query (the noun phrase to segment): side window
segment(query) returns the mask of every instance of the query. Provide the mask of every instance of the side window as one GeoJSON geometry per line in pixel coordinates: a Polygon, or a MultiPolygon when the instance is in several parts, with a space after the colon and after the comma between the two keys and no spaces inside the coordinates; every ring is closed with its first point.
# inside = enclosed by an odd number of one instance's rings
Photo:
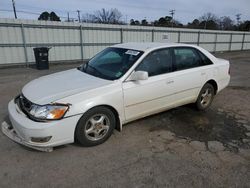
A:
{"type": "Polygon", "coordinates": [[[202,61],[200,62],[201,66],[205,65],[209,65],[213,64],[211,60],[205,55],[201,52],[200,51],[196,51],[198,52],[200,56],[202,61]]]}
{"type": "Polygon", "coordinates": [[[135,70],[138,71],[147,71],[149,76],[153,76],[162,74],[167,73],[172,71],[172,59],[171,50],[169,49],[160,49],[162,50],[157,50],[153,52],[152,52],[147,56],[145,58],[137,67],[135,70]]]}
{"type": "Polygon", "coordinates": [[[191,48],[176,48],[174,49],[175,63],[175,70],[182,70],[196,67],[200,66],[200,62],[201,60],[199,56],[195,50],[191,48]]]}

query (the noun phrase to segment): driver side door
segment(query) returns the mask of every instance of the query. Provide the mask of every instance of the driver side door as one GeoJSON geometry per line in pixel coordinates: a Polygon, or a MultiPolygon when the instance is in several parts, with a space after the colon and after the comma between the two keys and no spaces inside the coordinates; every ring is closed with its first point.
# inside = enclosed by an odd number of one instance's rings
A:
{"type": "Polygon", "coordinates": [[[172,50],[173,49],[169,48],[157,50],[152,52],[144,58],[144,59],[135,69],[135,71],[144,71],[148,72],[149,77],[147,80],[131,81],[125,81],[123,84],[124,101],[124,105],[126,120],[129,121],[162,111],[173,106],[175,101],[172,88],[174,87],[174,81],[171,75],[173,61],[172,50]]]}

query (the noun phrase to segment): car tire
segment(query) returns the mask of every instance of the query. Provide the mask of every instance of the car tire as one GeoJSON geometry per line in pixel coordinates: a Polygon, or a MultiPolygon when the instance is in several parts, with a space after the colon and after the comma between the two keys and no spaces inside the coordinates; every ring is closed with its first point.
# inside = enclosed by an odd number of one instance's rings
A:
{"type": "Polygon", "coordinates": [[[210,107],[213,100],[215,94],[215,90],[213,86],[211,84],[207,83],[202,87],[202,88],[198,96],[197,100],[195,104],[197,109],[201,111],[203,111],[209,108],[210,107]]]}
{"type": "Polygon", "coordinates": [[[109,109],[105,107],[99,106],[101,107],[97,107],[93,108],[85,113],[84,114],[80,119],[76,127],[75,132],[75,138],[77,142],[81,145],[86,147],[95,146],[104,143],[112,134],[116,124],[116,119],[114,113],[109,109]]]}

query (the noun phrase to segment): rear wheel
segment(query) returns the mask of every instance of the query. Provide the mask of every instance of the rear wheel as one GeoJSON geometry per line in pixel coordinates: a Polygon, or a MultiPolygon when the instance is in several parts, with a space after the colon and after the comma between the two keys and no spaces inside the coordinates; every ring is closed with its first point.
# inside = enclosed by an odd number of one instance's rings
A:
{"type": "Polygon", "coordinates": [[[112,111],[109,109],[105,107],[97,107],[90,110],[83,115],[79,121],[75,131],[75,135],[76,139],[81,145],[86,146],[94,146],[100,144],[101,144],[107,140],[111,135],[115,127],[116,121],[115,117],[112,111]]]}
{"type": "Polygon", "coordinates": [[[198,97],[196,102],[196,106],[198,110],[205,110],[210,107],[211,104],[213,100],[215,93],[214,87],[211,84],[207,83],[206,83],[201,90],[198,97]]]}

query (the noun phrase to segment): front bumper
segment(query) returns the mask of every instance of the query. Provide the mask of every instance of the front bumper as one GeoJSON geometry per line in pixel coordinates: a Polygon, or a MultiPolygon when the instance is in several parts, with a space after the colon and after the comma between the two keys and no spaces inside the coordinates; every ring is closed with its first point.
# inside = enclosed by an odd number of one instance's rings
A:
{"type": "Polygon", "coordinates": [[[2,124],[2,132],[8,137],[12,140],[20,144],[33,149],[46,152],[51,152],[53,151],[53,147],[43,147],[33,146],[26,142],[24,141],[26,140],[21,139],[17,134],[11,125],[10,125],[6,122],[4,121],[2,124]]]}
{"type": "Polygon", "coordinates": [[[66,144],[73,143],[74,141],[74,135],[75,127],[80,117],[80,115],[70,117],[59,120],[44,122],[37,122],[30,119],[24,114],[14,102],[14,100],[9,102],[8,108],[10,123],[3,122],[2,127],[2,132],[11,139],[21,144],[29,147],[35,149],[42,151],[52,151],[53,147],[66,144]],[[31,138],[43,138],[46,137],[51,137],[51,139],[46,142],[34,142],[31,138]]]}

